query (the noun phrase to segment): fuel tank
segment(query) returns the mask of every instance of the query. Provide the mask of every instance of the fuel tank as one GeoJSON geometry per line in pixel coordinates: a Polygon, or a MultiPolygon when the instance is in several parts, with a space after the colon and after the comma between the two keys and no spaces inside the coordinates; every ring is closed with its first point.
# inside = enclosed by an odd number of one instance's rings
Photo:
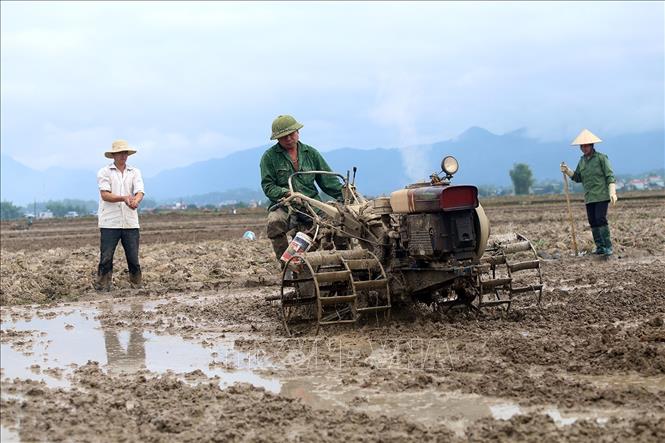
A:
{"type": "Polygon", "coordinates": [[[476,187],[471,185],[447,185],[445,186],[422,186],[404,189],[393,192],[390,197],[390,202],[393,212],[405,214],[456,211],[456,210],[475,209],[478,205],[478,191],[476,187]]]}

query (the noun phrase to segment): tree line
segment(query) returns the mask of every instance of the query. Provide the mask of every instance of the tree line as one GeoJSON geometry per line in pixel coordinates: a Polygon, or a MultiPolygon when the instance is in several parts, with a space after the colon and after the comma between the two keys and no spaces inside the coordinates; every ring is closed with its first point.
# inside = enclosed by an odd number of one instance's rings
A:
{"type": "Polygon", "coordinates": [[[9,201],[4,201],[0,202],[0,220],[9,220],[23,218],[27,213],[37,217],[40,211],[50,211],[54,217],[63,217],[70,212],[75,212],[80,215],[86,215],[91,213],[97,206],[97,202],[90,200],[90,201],[71,199],[64,199],[64,200],[41,202],[36,202],[31,205],[27,205],[24,207],[18,206],[9,201]]]}
{"type": "MultiPolygon", "coordinates": [[[[38,216],[37,211],[48,210],[56,217],[63,217],[69,212],[75,211],[80,215],[88,214],[97,207],[97,202],[90,200],[89,201],[66,199],[59,201],[52,201],[36,203],[25,207],[16,206],[12,202],[6,201],[0,202],[0,220],[9,220],[23,218],[26,212],[38,216]]],[[[525,195],[530,194],[535,183],[532,171],[528,165],[523,163],[515,163],[509,173],[513,186],[514,195],[525,195]]],[[[481,195],[487,196],[500,194],[499,189],[493,186],[481,185],[478,190],[481,195]]],[[[560,193],[560,184],[547,183],[540,186],[548,193],[560,193]]],[[[157,208],[157,202],[147,198],[142,206],[146,208],[157,208]]],[[[216,209],[217,205],[192,205],[192,210],[202,208],[211,210],[216,209]]],[[[570,184],[572,192],[580,192],[582,189],[580,184],[572,182],[570,184]]],[[[239,208],[245,207],[246,203],[240,202],[232,206],[239,208]]]]}

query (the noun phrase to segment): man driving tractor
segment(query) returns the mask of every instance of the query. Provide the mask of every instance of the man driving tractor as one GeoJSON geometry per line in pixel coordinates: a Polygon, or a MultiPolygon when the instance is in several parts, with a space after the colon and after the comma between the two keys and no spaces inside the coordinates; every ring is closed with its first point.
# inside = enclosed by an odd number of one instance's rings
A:
{"type": "MultiPolygon", "coordinates": [[[[287,232],[292,228],[287,211],[279,205],[280,200],[290,195],[288,181],[289,177],[296,172],[311,171],[332,171],[320,153],[314,148],[299,141],[299,131],[303,126],[293,117],[289,115],[280,115],[273,122],[271,140],[277,140],[276,144],[266,150],[260,161],[261,183],[263,191],[270,201],[270,205],[267,223],[267,235],[271,241],[277,261],[288,247],[287,232]]],[[[315,174],[308,175],[297,175],[292,180],[294,191],[299,192],[309,197],[321,200],[315,182],[323,192],[336,199],[342,199],[342,185],[336,177],[327,175],[315,174]]]]}

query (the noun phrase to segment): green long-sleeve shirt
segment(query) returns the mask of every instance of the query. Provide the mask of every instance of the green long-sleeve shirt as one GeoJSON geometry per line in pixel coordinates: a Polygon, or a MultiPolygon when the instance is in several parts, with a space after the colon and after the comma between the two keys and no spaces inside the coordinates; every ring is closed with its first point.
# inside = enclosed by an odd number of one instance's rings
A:
{"type": "Polygon", "coordinates": [[[610,200],[608,187],[610,183],[615,183],[616,181],[609,161],[607,155],[594,151],[590,158],[587,158],[582,155],[571,180],[577,182],[581,182],[584,188],[585,198],[585,203],[592,203],[610,200]]]}
{"type": "MultiPolygon", "coordinates": [[[[329,166],[319,152],[311,146],[298,142],[298,171],[296,171],[288,154],[278,143],[268,149],[263,155],[260,162],[261,182],[262,188],[265,194],[270,200],[273,205],[288,192],[288,177],[295,172],[312,171],[331,171],[329,166]]],[[[318,184],[322,191],[334,198],[338,199],[342,197],[341,184],[338,178],[331,175],[309,174],[295,176],[292,181],[294,190],[312,198],[319,199],[319,192],[314,183],[318,184]]]]}

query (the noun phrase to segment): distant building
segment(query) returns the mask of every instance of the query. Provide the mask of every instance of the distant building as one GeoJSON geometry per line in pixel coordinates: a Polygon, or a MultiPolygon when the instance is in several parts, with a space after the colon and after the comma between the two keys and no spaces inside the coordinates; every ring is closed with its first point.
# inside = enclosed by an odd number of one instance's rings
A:
{"type": "Polygon", "coordinates": [[[79,216],[78,212],[76,211],[69,211],[65,214],[65,218],[75,218],[79,216]]]}
{"type": "Polygon", "coordinates": [[[629,180],[617,179],[616,186],[617,191],[627,192],[629,191],[652,190],[660,190],[665,189],[665,180],[660,175],[654,175],[643,178],[638,178],[629,180]]]}
{"type": "Polygon", "coordinates": [[[642,190],[646,189],[646,180],[640,179],[633,179],[626,185],[627,189],[632,190],[642,190]]]}
{"type": "Polygon", "coordinates": [[[531,192],[533,194],[539,195],[548,194],[556,194],[562,191],[562,183],[541,183],[543,184],[536,185],[532,187],[531,192]]]}
{"type": "Polygon", "coordinates": [[[665,181],[663,177],[657,176],[649,176],[646,180],[647,187],[650,189],[661,189],[665,188],[665,181]]]}
{"type": "Polygon", "coordinates": [[[40,212],[39,213],[38,218],[41,219],[50,219],[54,217],[53,213],[49,210],[44,211],[40,212]]]}

